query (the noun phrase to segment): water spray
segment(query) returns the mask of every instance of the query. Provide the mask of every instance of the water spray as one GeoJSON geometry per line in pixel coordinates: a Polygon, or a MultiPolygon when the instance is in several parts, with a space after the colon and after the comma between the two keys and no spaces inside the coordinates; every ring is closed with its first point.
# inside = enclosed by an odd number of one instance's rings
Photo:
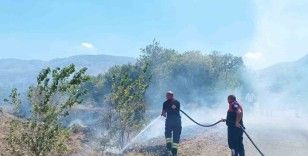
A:
{"type": "MultiPolygon", "coordinates": [[[[133,138],[131,139],[129,143],[128,143],[119,151],[117,153],[121,154],[136,141],[139,137],[155,123],[159,120],[161,116],[160,115],[154,119],[145,127],[133,138]]],[[[182,110],[178,110],[182,113],[193,122],[199,126],[204,127],[212,127],[222,122],[226,122],[227,121],[226,119],[222,119],[212,124],[207,124],[209,125],[203,124],[202,124],[196,121],[192,118],[186,113],[182,110]]],[[[245,130],[245,128],[241,126],[240,128],[242,129],[244,133],[257,150],[261,155],[261,156],[265,156],[264,155],[262,152],[254,142],[245,130]]]]}
{"type": "Polygon", "coordinates": [[[132,143],[134,143],[142,134],[156,122],[160,119],[161,116],[160,115],[154,119],[144,128],[133,138],[131,139],[129,143],[128,143],[121,149],[120,153],[123,153],[128,147],[132,145],[132,143]]]}

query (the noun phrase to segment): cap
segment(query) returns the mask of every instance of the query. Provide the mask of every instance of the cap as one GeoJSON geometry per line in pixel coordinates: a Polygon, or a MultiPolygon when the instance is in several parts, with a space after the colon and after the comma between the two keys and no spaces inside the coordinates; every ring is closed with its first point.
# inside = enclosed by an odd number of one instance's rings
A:
{"type": "Polygon", "coordinates": [[[171,91],[167,91],[167,94],[169,94],[173,95],[174,93],[171,91]]]}

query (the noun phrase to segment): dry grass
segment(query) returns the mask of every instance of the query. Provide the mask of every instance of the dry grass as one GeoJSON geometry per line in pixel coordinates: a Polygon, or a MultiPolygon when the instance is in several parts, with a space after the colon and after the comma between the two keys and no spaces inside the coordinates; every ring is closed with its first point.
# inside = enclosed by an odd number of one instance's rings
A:
{"type": "MultiPolygon", "coordinates": [[[[7,113],[0,112],[0,155],[3,156],[9,156],[11,155],[8,150],[9,146],[7,144],[5,139],[6,137],[9,133],[9,128],[10,122],[13,119],[22,120],[14,116],[7,113]]],[[[82,143],[82,139],[83,141],[85,139],[85,135],[81,133],[72,133],[68,141],[69,143],[69,151],[68,155],[81,155],[78,153],[85,153],[82,151],[86,151],[87,153],[91,153],[89,152],[91,148],[87,147],[86,146],[86,145],[82,143]]],[[[94,152],[93,151],[93,156],[98,154],[94,152]]]]}
{"type": "Polygon", "coordinates": [[[5,138],[7,135],[9,131],[9,125],[8,127],[10,120],[11,122],[11,118],[7,115],[1,112],[0,113],[0,151],[1,155],[9,155],[8,150],[7,152],[7,147],[8,147],[6,143],[5,138]]]}

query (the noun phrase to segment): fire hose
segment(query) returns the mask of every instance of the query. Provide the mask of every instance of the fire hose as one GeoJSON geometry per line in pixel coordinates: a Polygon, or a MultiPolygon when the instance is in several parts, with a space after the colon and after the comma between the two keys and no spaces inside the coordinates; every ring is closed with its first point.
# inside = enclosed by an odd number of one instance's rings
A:
{"type": "MultiPolygon", "coordinates": [[[[226,120],[227,119],[222,119],[212,124],[209,124],[207,125],[199,123],[192,118],[186,113],[182,110],[179,111],[181,112],[188,118],[193,122],[198,125],[202,127],[212,127],[222,122],[231,122],[226,120]]],[[[254,142],[247,132],[246,132],[244,127],[242,126],[240,126],[241,129],[250,141],[260,154],[262,156],[264,156],[263,152],[262,152],[254,142]]]]}

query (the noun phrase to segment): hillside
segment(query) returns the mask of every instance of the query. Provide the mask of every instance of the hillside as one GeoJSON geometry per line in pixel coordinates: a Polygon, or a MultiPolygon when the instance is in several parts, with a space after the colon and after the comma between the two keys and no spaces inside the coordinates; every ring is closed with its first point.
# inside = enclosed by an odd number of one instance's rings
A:
{"type": "Polygon", "coordinates": [[[258,86],[260,90],[266,90],[270,93],[272,93],[279,96],[283,102],[285,100],[289,102],[288,99],[293,101],[291,103],[301,103],[305,101],[305,96],[308,91],[307,84],[308,86],[308,54],[306,56],[296,61],[292,62],[286,62],[277,64],[262,70],[258,71],[258,81],[259,86],[258,86]],[[282,96],[286,94],[288,96],[282,96]]]}
{"type": "Polygon", "coordinates": [[[130,63],[135,61],[135,59],[130,57],[115,56],[105,55],[79,55],[77,56],[71,56],[73,57],[54,59],[49,61],[33,60],[6,59],[0,59],[0,95],[3,96],[3,95],[7,96],[7,92],[11,89],[15,87],[22,91],[28,88],[29,85],[35,82],[37,74],[39,73],[42,68],[49,67],[62,67],[73,63],[78,67],[76,68],[87,67],[88,69],[87,73],[91,75],[95,75],[106,72],[110,67],[120,64],[130,63]]]}

